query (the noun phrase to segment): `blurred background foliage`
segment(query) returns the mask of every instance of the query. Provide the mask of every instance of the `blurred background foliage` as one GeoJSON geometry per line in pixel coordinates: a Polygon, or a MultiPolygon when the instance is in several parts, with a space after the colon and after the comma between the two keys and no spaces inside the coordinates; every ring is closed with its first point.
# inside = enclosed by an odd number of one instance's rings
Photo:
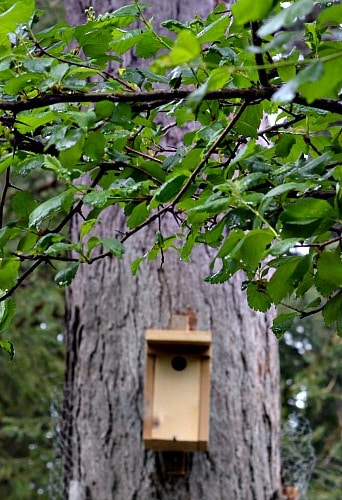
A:
{"type": "Polygon", "coordinates": [[[283,441],[283,452],[284,478],[288,483],[291,478],[286,477],[286,465],[292,453],[292,460],[297,462],[297,469],[302,468],[302,475],[308,474],[307,498],[311,500],[337,500],[341,498],[342,482],[342,385],[341,369],[342,349],[341,340],[334,331],[327,329],[319,318],[312,316],[303,320],[284,335],[280,342],[281,386],[282,404],[282,418],[285,428],[294,418],[306,423],[306,432],[300,427],[291,444],[286,431],[283,441]],[[310,457],[309,440],[314,452],[314,457],[310,457]]]}
{"type": "MultiPolygon", "coordinates": [[[[49,266],[44,266],[27,282],[25,287],[18,290],[16,296],[18,301],[14,324],[6,333],[6,338],[14,343],[16,352],[15,358],[11,362],[5,351],[1,350],[0,357],[0,498],[8,500],[52,499],[51,484],[54,479],[54,468],[60,469],[56,459],[56,432],[53,411],[60,403],[64,372],[64,293],[55,286],[49,266]]],[[[62,0],[36,0],[37,8],[44,11],[35,29],[40,30],[52,25],[64,19],[64,6],[62,0]]],[[[37,177],[35,186],[37,191],[44,189],[44,195],[49,196],[56,187],[53,177],[49,178],[45,176],[44,180],[37,177]]],[[[0,190],[3,181],[0,176],[0,190]]]]}
{"type": "MultiPolygon", "coordinates": [[[[17,292],[18,306],[14,325],[5,336],[15,344],[16,356],[12,362],[4,351],[0,350],[0,497],[8,500],[61,498],[53,483],[60,472],[60,465],[56,459],[58,448],[56,437],[56,410],[60,403],[64,366],[64,294],[54,285],[48,266],[41,269],[26,286],[17,292]]],[[[283,429],[283,478],[285,483],[299,488],[302,498],[317,500],[337,500],[341,498],[342,484],[342,447],[341,440],[342,422],[341,371],[342,345],[335,332],[328,329],[315,317],[309,317],[286,333],[280,342],[282,410],[283,429]]],[[[37,0],[37,7],[44,12],[35,28],[39,30],[65,19],[63,0],[37,0]]],[[[37,178],[37,190],[41,187],[37,178]]]]}

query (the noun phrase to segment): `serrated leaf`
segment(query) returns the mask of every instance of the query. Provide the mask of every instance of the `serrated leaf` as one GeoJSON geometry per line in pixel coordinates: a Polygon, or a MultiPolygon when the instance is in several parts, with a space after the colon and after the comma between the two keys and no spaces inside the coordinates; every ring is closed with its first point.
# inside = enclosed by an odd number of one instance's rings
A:
{"type": "Polygon", "coordinates": [[[231,253],[235,247],[244,237],[244,232],[240,229],[234,229],[228,236],[225,240],[218,253],[216,258],[223,258],[231,254],[231,253]]]}
{"type": "MultiPolygon", "coordinates": [[[[35,155],[27,158],[21,162],[16,166],[16,170],[18,174],[24,176],[28,174],[33,170],[42,167],[42,166],[44,159],[44,155],[35,155]]],[[[1,165],[0,167],[0,173],[1,171],[1,165]]]]}
{"type": "Polygon", "coordinates": [[[261,312],[265,312],[272,306],[272,302],[269,296],[263,290],[259,289],[257,283],[253,283],[248,284],[247,291],[247,298],[249,306],[253,309],[261,312]]]}
{"type": "Polygon", "coordinates": [[[342,77],[340,69],[342,61],[342,56],[323,63],[323,69],[318,79],[311,79],[299,84],[299,90],[309,104],[317,99],[324,98],[339,99],[339,94],[342,82],[342,77]]]}
{"type": "Polygon", "coordinates": [[[187,29],[181,31],[178,36],[174,45],[169,55],[169,59],[171,64],[177,66],[191,61],[199,56],[201,52],[201,46],[198,40],[193,32],[187,29]]]}
{"type": "Polygon", "coordinates": [[[223,36],[224,36],[230,22],[230,17],[227,13],[220,16],[214,21],[210,24],[201,30],[197,35],[197,39],[202,43],[214,42],[218,40],[223,36]]]}
{"type": "Polygon", "coordinates": [[[140,35],[137,40],[136,47],[136,53],[138,57],[145,58],[149,58],[154,56],[159,50],[163,49],[168,45],[173,43],[172,39],[168,39],[165,37],[158,37],[151,31],[146,31],[140,35]],[[164,44],[162,41],[164,38],[164,44]]]}
{"type": "Polygon", "coordinates": [[[229,280],[235,273],[241,269],[241,263],[237,260],[228,257],[222,260],[223,265],[220,270],[206,277],[204,281],[214,284],[220,284],[225,282],[229,280]]]}
{"type": "Polygon", "coordinates": [[[76,263],[72,263],[68,265],[68,266],[61,270],[56,274],[54,279],[55,281],[58,285],[59,286],[63,288],[69,285],[75,277],[77,273],[77,271],[79,267],[79,263],[78,262],[76,263]]]}
{"type": "Polygon", "coordinates": [[[104,238],[99,238],[100,243],[106,248],[114,255],[117,257],[122,257],[122,254],[123,256],[125,250],[124,246],[120,241],[115,238],[111,237],[108,237],[104,238]]]}
{"type": "Polygon", "coordinates": [[[0,158],[0,174],[2,174],[8,167],[12,165],[13,161],[13,154],[11,153],[6,154],[0,158]]]}
{"type": "Polygon", "coordinates": [[[274,237],[273,233],[265,229],[256,229],[247,233],[241,241],[238,251],[238,255],[237,256],[233,250],[232,255],[233,257],[242,259],[244,265],[248,268],[256,268],[262,260],[264,256],[267,245],[270,244],[274,237]]]}
{"type": "Polygon", "coordinates": [[[22,134],[26,134],[32,132],[43,125],[51,122],[56,119],[57,116],[56,113],[49,110],[50,111],[46,111],[39,113],[35,113],[32,111],[30,111],[30,114],[21,113],[18,122],[16,126],[17,130],[22,134]]]}
{"type": "Polygon", "coordinates": [[[80,230],[80,239],[82,240],[84,237],[86,235],[94,228],[98,221],[97,219],[89,219],[84,222],[83,223],[80,230]]]}
{"type": "Polygon", "coordinates": [[[290,313],[288,314],[283,314],[279,315],[275,318],[273,322],[272,329],[273,332],[279,340],[292,326],[293,322],[296,317],[298,317],[298,313],[290,313]]]}

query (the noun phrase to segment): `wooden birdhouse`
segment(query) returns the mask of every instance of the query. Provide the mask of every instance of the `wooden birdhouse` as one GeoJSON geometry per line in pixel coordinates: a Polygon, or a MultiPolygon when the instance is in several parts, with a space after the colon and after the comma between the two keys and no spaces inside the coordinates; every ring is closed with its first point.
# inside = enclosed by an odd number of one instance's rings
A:
{"type": "Polygon", "coordinates": [[[211,333],[206,331],[190,331],[183,322],[183,329],[157,330],[146,330],[147,354],[145,384],[144,418],[143,437],[145,448],[157,451],[204,451],[208,450],[210,402],[210,367],[211,333]]]}

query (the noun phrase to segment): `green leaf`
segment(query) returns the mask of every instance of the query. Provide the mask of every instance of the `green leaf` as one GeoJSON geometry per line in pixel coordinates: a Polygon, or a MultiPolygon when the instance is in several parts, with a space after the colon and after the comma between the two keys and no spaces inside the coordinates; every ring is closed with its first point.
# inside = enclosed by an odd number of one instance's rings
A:
{"type": "Polygon", "coordinates": [[[227,257],[222,260],[223,265],[221,269],[213,274],[206,277],[204,281],[214,284],[218,284],[223,283],[230,279],[235,273],[241,269],[241,263],[238,261],[229,257],[227,257]]]}
{"type": "Polygon", "coordinates": [[[248,268],[256,268],[261,262],[264,256],[267,245],[269,245],[274,238],[274,234],[265,229],[254,229],[246,234],[243,239],[242,239],[238,249],[232,251],[232,257],[238,259],[238,258],[242,259],[243,263],[248,268]]]}
{"type": "Polygon", "coordinates": [[[50,111],[39,112],[41,113],[34,113],[32,110],[29,115],[24,112],[19,115],[19,120],[16,126],[17,130],[22,134],[26,134],[34,131],[39,127],[51,122],[56,119],[57,115],[56,113],[49,110],[50,111]]]}
{"type": "Polygon", "coordinates": [[[132,212],[126,222],[127,227],[131,229],[135,229],[137,227],[146,220],[149,214],[149,211],[147,207],[147,203],[148,202],[144,201],[137,205],[133,208],[132,212]]]}
{"type": "Polygon", "coordinates": [[[112,190],[93,190],[85,195],[83,199],[84,203],[91,206],[98,208],[103,208],[108,204],[109,200],[110,200],[114,198],[114,194],[112,190]]]}
{"type": "Polygon", "coordinates": [[[340,292],[327,302],[322,311],[322,313],[326,326],[332,326],[337,321],[337,333],[342,337],[342,295],[340,292]]]}
{"type": "Polygon", "coordinates": [[[180,176],[173,177],[167,180],[161,187],[157,189],[153,197],[151,204],[153,204],[153,199],[160,203],[165,203],[173,200],[185,183],[187,176],[183,175],[178,175],[180,176]]]}
{"type": "Polygon", "coordinates": [[[11,202],[12,208],[16,214],[20,219],[28,219],[31,212],[37,207],[37,203],[34,199],[32,194],[26,191],[18,191],[13,197],[11,202]]]}
{"type": "MultiPolygon", "coordinates": [[[[295,77],[290,80],[272,95],[272,100],[276,102],[291,102],[294,98],[298,89],[308,83],[315,82],[319,80],[323,73],[323,69],[324,69],[322,61],[317,60],[304,69],[299,72],[295,77]]],[[[309,104],[315,99],[307,91],[306,96],[309,104]]]]}
{"type": "Polygon", "coordinates": [[[16,306],[16,305],[12,298],[8,298],[0,303],[0,332],[1,332],[7,328],[10,324],[13,318],[15,312],[16,306]]]}
{"type": "Polygon", "coordinates": [[[279,340],[288,330],[290,330],[291,329],[293,322],[296,317],[298,317],[298,313],[294,312],[296,313],[283,314],[279,315],[275,318],[273,322],[272,329],[273,332],[279,340]]]}
{"type": "Polygon", "coordinates": [[[118,257],[122,257],[122,254],[123,256],[125,250],[124,246],[120,241],[115,238],[111,237],[108,237],[104,238],[99,238],[100,243],[111,252],[114,256],[118,257]]]}
{"type": "Polygon", "coordinates": [[[139,269],[140,265],[145,258],[145,256],[141,257],[140,257],[134,260],[131,265],[131,271],[134,276],[136,275],[139,269]]]}
{"type": "Polygon", "coordinates": [[[29,22],[34,11],[34,0],[24,0],[15,2],[6,10],[0,14],[0,45],[6,46],[10,47],[10,40],[7,34],[15,32],[19,24],[29,22]]]}
{"type": "Polygon", "coordinates": [[[274,303],[277,304],[285,297],[293,292],[294,288],[294,284],[289,279],[293,274],[297,267],[301,261],[301,257],[297,256],[292,256],[281,260],[282,264],[278,267],[267,284],[266,287],[269,295],[274,303]]]}
{"type": "Polygon", "coordinates": [[[69,189],[50,199],[42,203],[30,214],[29,221],[29,227],[39,228],[44,220],[55,215],[60,212],[64,210],[68,210],[72,203],[74,191],[73,189],[69,189]]]}
{"type": "Polygon", "coordinates": [[[108,25],[112,27],[114,26],[123,27],[128,25],[132,23],[135,19],[139,17],[141,10],[149,5],[146,3],[139,3],[139,7],[136,3],[132,4],[121,7],[113,12],[109,13],[108,12],[102,15],[98,16],[97,21],[102,28],[108,25]]]}
{"type": "Polygon", "coordinates": [[[317,272],[319,279],[328,283],[332,285],[337,288],[342,287],[342,264],[340,255],[335,252],[326,250],[320,254],[317,260],[317,272]]]}
{"type": "Polygon", "coordinates": [[[107,140],[103,134],[99,132],[95,132],[91,131],[85,141],[84,146],[84,152],[86,156],[93,160],[98,161],[102,159],[107,140]]]}
{"type": "Polygon", "coordinates": [[[231,254],[231,253],[236,246],[244,237],[244,232],[240,229],[234,229],[234,230],[230,232],[230,233],[224,242],[218,253],[216,258],[223,258],[231,254]]]}
{"type": "Polygon", "coordinates": [[[12,258],[0,258],[0,289],[5,290],[10,289],[16,285],[19,276],[20,262],[16,256],[12,258]]]}
{"type": "Polygon", "coordinates": [[[98,220],[96,219],[89,219],[84,222],[83,223],[80,230],[80,238],[81,240],[95,227],[98,222],[98,220]]]}
{"type": "Polygon", "coordinates": [[[9,355],[11,360],[13,359],[15,355],[15,351],[14,346],[12,343],[12,342],[4,340],[0,340],[0,348],[4,349],[9,355]]]}
{"type": "MultiPolygon", "coordinates": [[[[231,197],[224,197],[219,193],[215,193],[204,201],[200,198],[197,205],[192,208],[188,210],[188,215],[192,217],[192,214],[201,213],[213,215],[214,214],[218,214],[224,212],[228,208],[231,201],[231,197]]],[[[191,217],[188,218],[191,220],[191,217]]]]}
{"type": "Polygon", "coordinates": [[[304,192],[306,188],[306,184],[302,183],[290,182],[282,184],[281,184],[272,189],[265,194],[264,199],[266,199],[280,195],[286,193],[290,191],[295,191],[304,192]]]}
{"type": "Polygon", "coordinates": [[[285,254],[298,243],[298,239],[296,238],[287,238],[289,239],[282,240],[272,245],[268,252],[269,255],[277,256],[281,256],[285,254]]]}
{"type": "Polygon", "coordinates": [[[326,98],[338,99],[342,81],[342,77],[340,69],[342,62],[342,55],[331,60],[324,62],[319,77],[317,73],[317,78],[312,78],[308,79],[304,82],[300,83],[299,90],[309,104],[317,99],[326,98]]]}
{"type": "Polygon", "coordinates": [[[184,64],[189,62],[198,57],[201,53],[201,46],[198,40],[193,32],[189,30],[182,30],[179,34],[173,47],[169,55],[170,64],[175,66],[184,64]]]}
{"type": "Polygon", "coordinates": [[[255,310],[262,312],[266,312],[271,306],[272,302],[270,298],[263,289],[259,288],[258,283],[253,282],[248,285],[247,290],[247,298],[249,306],[255,310]]]}
{"type": "Polygon", "coordinates": [[[225,35],[227,29],[230,23],[230,17],[227,13],[220,16],[214,21],[204,28],[197,34],[197,38],[200,43],[205,43],[214,42],[218,40],[225,35]]]}
{"type": "MultiPolygon", "coordinates": [[[[27,158],[18,164],[16,170],[19,175],[26,176],[32,171],[41,167],[43,163],[44,159],[44,155],[37,154],[37,155],[27,157],[27,158]]],[[[0,166],[0,173],[1,171],[1,164],[0,166]]]]}
{"type": "Polygon", "coordinates": [[[58,286],[63,287],[61,288],[68,286],[76,276],[78,268],[79,268],[79,262],[75,263],[72,263],[68,265],[68,266],[61,270],[56,274],[54,279],[58,286]]]}
{"type": "MultiPolygon", "coordinates": [[[[275,16],[271,17],[258,31],[258,35],[262,38],[274,33],[282,28],[292,25],[294,21],[298,18],[303,17],[310,13],[313,8],[313,4],[312,0],[296,0],[289,6],[285,8],[282,8],[281,12],[275,16]]],[[[263,19],[260,16],[259,19],[263,19]]]]}
{"type": "Polygon", "coordinates": [[[242,114],[236,125],[236,129],[238,132],[246,137],[251,137],[257,139],[258,137],[258,131],[263,115],[263,109],[262,105],[256,105],[252,106],[248,106],[242,114]]]}
{"type": "Polygon", "coordinates": [[[239,0],[232,5],[231,9],[233,13],[235,23],[239,25],[243,25],[251,21],[256,21],[263,20],[269,13],[273,6],[273,0],[253,1],[255,0],[239,0]]]}
{"type": "Polygon", "coordinates": [[[69,176],[69,171],[65,168],[64,168],[59,160],[54,156],[49,155],[45,155],[43,164],[45,169],[48,170],[53,171],[56,175],[58,177],[62,179],[64,178],[68,178],[69,176]]]}
{"type": "MultiPolygon", "coordinates": [[[[200,102],[203,98],[206,92],[210,90],[215,90],[223,88],[229,79],[230,79],[231,75],[228,68],[224,66],[224,67],[215,68],[210,74],[206,85],[201,87],[202,93],[203,94],[202,98],[197,101],[200,102]]],[[[192,99],[190,99],[190,104],[194,102],[194,93],[192,93],[192,99]]],[[[195,97],[199,97],[198,91],[195,97]]]]}
{"type": "Polygon", "coordinates": [[[163,49],[171,43],[172,45],[173,41],[164,37],[158,37],[151,31],[146,31],[140,35],[137,40],[136,47],[136,53],[138,57],[145,58],[149,58],[154,56],[159,50],[163,49]],[[165,43],[162,42],[163,38],[165,41],[165,43]]]}
{"type": "Polygon", "coordinates": [[[317,22],[320,27],[326,27],[337,26],[342,23],[342,5],[340,4],[336,4],[324,9],[322,9],[317,18],[317,22]]]}
{"type": "Polygon", "coordinates": [[[303,198],[288,204],[285,209],[280,218],[284,223],[289,224],[304,225],[324,219],[324,220],[333,221],[336,215],[334,209],[327,201],[318,199],[308,198],[303,198]]]}

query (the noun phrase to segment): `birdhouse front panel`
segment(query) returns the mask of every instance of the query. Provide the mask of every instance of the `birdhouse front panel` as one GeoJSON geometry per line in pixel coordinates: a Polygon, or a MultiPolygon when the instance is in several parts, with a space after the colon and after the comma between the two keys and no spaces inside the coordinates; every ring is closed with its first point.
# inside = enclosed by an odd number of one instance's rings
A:
{"type": "Polygon", "coordinates": [[[144,421],[143,434],[145,448],[157,451],[203,451],[208,449],[209,427],[210,393],[210,354],[211,336],[210,332],[201,332],[173,330],[148,330],[146,334],[147,346],[147,355],[145,381],[144,421]]]}
{"type": "Polygon", "coordinates": [[[169,355],[155,357],[155,375],[153,395],[153,404],[152,439],[166,439],[172,441],[196,441],[198,437],[198,417],[200,401],[200,360],[189,356],[169,355]]]}

